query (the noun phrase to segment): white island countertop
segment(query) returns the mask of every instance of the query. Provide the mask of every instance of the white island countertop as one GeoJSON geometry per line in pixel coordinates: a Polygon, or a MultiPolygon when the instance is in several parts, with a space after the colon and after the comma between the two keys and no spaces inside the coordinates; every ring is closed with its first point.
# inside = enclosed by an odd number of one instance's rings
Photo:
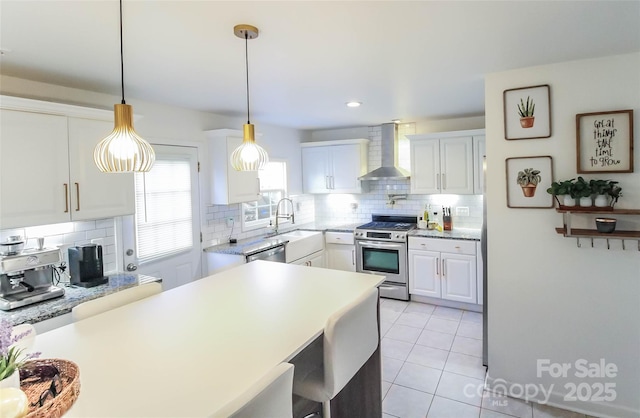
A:
{"type": "Polygon", "coordinates": [[[71,360],[79,364],[81,387],[79,398],[65,417],[192,417],[209,416],[230,400],[242,393],[279,363],[289,360],[321,334],[328,317],[383,281],[381,276],[262,261],[255,261],[37,336],[35,349],[42,352],[42,358],[59,358],[71,360]]]}

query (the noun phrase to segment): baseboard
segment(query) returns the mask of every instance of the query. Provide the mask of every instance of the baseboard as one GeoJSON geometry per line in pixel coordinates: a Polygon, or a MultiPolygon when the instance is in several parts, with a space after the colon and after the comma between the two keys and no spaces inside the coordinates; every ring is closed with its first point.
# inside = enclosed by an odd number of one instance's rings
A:
{"type": "Polygon", "coordinates": [[[564,409],[591,416],[603,418],[636,418],[640,416],[640,410],[637,410],[623,406],[610,403],[591,402],[578,400],[574,401],[567,401],[564,399],[566,394],[555,391],[550,391],[547,401],[540,391],[537,396],[514,396],[513,394],[519,394],[522,390],[522,384],[518,383],[509,382],[501,378],[492,378],[488,372],[485,381],[485,389],[496,394],[505,394],[505,391],[511,397],[520,399],[526,401],[540,403],[564,409]]]}
{"type": "Polygon", "coordinates": [[[460,309],[477,312],[483,312],[483,305],[473,304],[461,302],[451,301],[443,299],[419,295],[410,295],[410,300],[418,302],[460,309]]]}

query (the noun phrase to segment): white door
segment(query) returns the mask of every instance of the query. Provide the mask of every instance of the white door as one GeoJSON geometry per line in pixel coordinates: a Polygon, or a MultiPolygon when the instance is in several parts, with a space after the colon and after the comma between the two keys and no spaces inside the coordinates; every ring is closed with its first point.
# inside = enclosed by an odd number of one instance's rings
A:
{"type": "Polygon", "coordinates": [[[135,212],[134,177],[132,173],[123,173],[119,174],[103,173],[98,170],[93,158],[94,149],[98,142],[113,130],[113,122],[76,118],[69,118],[68,123],[69,134],[70,186],[72,220],[89,220],[131,214],[135,212]]]}
{"type": "Polygon", "coordinates": [[[442,253],[442,298],[455,301],[471,303],[475,304],[477,302],[476,279],[476,257],[467,255],[447,254],[442,253]]]}
{"type": "Polygon", "coordinates": [[[360,180],[357,180],[361,173],[361,159],[360,154],[361,146],[358,144],[353,145],[339,145],[331,147],[331,180],[330,178],[332,192],[339,193],[360,193],[360,180]]]}
{"type": "Polygon", "coordinates": [[[68,170],[69,165],[68,158],[67,117],[6,110],[0,110],[0,228],[6,228],[65,222],[70,220],[70,209],[69,195],[71,191],[68,170]]]}
{"type": "Polygon", "coordinates": [[[200,238],[199,191],[197,149],[192,147],[153,145],[156,155],[156,162],[149,173],[136,174],[136,215],[123,218],[123,226],[124,266],[137,265],[137,273],[162,278],[165,290],[202,278],[200,238]]]}
{"type": "Polygon", "coordinates": [[[410,180],[411,193],[420,194],[431,194],[440,193],[440,163],[439,140],[428,140],[412,141],[410,146],[411,152],[411,182],[410,180]]]}
{"type": "Polygon", "coordinates": [[[409,290],[411,294],[441,298],[441,294],[440,265],[439,267],[440,252],[409,250],[408,254],[409,264],[409,290]]]}
{"type": "Polygon", "coordinates": [[[462,137],[460,138],[449,138],[440,140],[440,161],[441,177],[440,181],[442,193],[451,194],[473,194],[473,143],[471,137],[462,137]]]}
{"type": "Polygon", "coordinates": [[[328,173],[329,147],[309,147],[307,148],[302,148],[302,162],[303,184],[303,189],[305,193],[324,193],[328,192],[329,182],[328,173]]]}

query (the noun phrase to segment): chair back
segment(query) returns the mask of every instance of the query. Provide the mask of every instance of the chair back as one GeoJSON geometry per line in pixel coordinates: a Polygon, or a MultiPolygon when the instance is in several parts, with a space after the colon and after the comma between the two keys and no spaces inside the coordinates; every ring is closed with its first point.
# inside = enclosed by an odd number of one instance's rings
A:
{"type": "Polygon", "coordinates": [[[228,403],[213,415],[214,418],[289,418],[293,417],[292,394],[294,365],[287,363],[282,363],[274,368],[244,393],[228,403]]]}
{"type": "Polygon", "coordinates": [[[377,306],[378,302],[378,288],[373,288],[354,302],[334,314],[328,319],[324,332],[324,380],[325,390],[330,399],[339,393],[376,350],[379,343],[377,306]]]}
{"type": "Polygon", "coordinates": [[[79,304],[72,309],[72,317],[74,322],[80,320],[99,314],[136,301],[162,292],[162,285],[157,282],[152,282],[120,291],[79,304]]]}

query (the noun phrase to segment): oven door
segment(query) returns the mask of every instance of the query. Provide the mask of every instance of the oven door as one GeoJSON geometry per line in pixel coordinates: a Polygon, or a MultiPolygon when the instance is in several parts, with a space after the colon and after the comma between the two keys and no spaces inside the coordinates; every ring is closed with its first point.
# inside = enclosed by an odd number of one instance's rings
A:
{"type": "Polygon", "coordinates": [[[386,282],[398,283],[406,286],[407,282],[407,250],[406,243],[400,243],[377,241],[356,240],[356,272],[377,274],[386,276],[386,282]]]}

